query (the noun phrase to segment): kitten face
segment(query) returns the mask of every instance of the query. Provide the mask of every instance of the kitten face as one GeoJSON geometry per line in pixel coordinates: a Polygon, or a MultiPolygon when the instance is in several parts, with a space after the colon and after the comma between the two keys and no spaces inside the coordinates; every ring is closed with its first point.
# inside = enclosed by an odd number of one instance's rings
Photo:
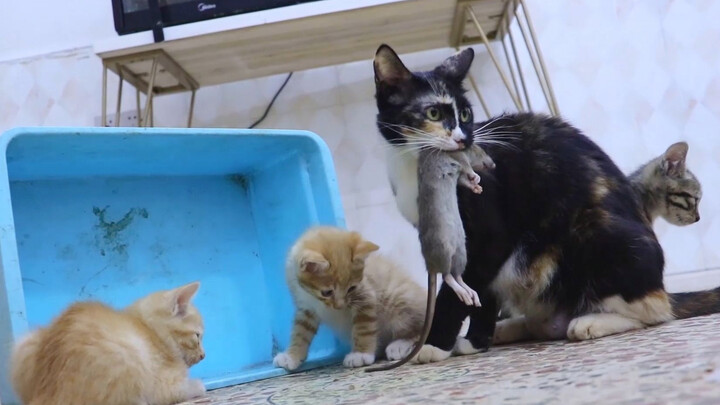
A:
{"type": "Polygon", "coordinates": [[[130,307],[138,312],[148,325],[156,331],[161,338],[172,341],[180,351],[187,366],[191,366],[204,359],[205,353],[202,343],[204,328],[202,319],[198,311],[191,302],[199,287],[199,282],[195,282],[172,290],[157,292],[139,300],[130,307]]]}
{"type": "Polygon", "coordinates": [[[336,309],[343,309],[351,305],[358,286],[362,281],[365,260],[370,253],[378,249],[377,245],[365,240],[356,232],[350,232],[335,228],[318,227],[308,231],[301,239],[301,244],[296,257],[298,282],[303,289],[327,306],[336,309]]]}
{"type": "Polygon", "coordinates": [[[655,171],[654,183],[664,195],[663,203],[660,214],[665,220],[675,225],[688,225],[699,221],[699,203],[702,196],[701,184],[690,170],[686,168],[686,157],[688,150],[688,145],[684,141],[670,146],[661,158],[658,166],[655,171]]]}
{"type": "Polygon", "coordinates": [[[462,84],[474,57],[474,51],[469,48],[447,59],[439,66],[428,72],[411,72],[407,69],[394,51],[388,45],[381,45],[376,54],[374,63],[376,90],[376,98],[379,112],[376,120],[380,131],[389,143],[396,145],[405,145],[413,149],[431,148],[449,151],[462,149],[471,145],[473,140],[473,114],[462,84]]]}

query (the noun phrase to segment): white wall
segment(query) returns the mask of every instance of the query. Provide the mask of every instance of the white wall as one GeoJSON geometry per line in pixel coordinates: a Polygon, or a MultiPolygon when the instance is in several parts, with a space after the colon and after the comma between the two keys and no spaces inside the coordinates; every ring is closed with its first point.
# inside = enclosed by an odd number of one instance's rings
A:
{"type": "MultiPolygon", "coordinates": [[[[576,0],[529,0],[529,4],[563,115],[597,142],[627,171],[662,152],[672,141],[687,140],[690,144],[689,167],[702,179],[706,193],[701,206],[702,219],[699,224],[677,229],[659,221],[656,227],[667,255],[667,274],[683,274],[671,288],[702,287],[708,281],[707,269],[720,269],[720,198],[720,51],[720,2],[642,0],[634,1],[576,0]]],[[[421,282],[425,278],[415,234],[396,211],[386,178],[383,158],[384,146],[374,126],[375,104],[371,64],[370,60],[296,73],[262,127],[310,129],[323,137],[333,151],[348,225],[380,244],[387,253],[405,262],[421,282]]],[[[0,35],[0,131],[19,125],[92,125],[99,114],[101,67],[88,45],[102,38],[115,35],[109,1],[83,1],[73,3],[44,1],[47,11],[33,25],[30,12],[14,2],[10,7],[13,13],[1,13],[0,35]],[[33,58],[8,61],[6,56],[36,50],[53,49],[59,53],[42,53],[33,58]],[[86,47],[65,52],[80,45],[86,47]]],[[[197,99],[195,125],[199,127],[244,127],[256,119],[285,77],[281,75],[200,89],[197,99]]],[[[477,47],[478,55],[473,70],[496,114],[512,107],[484,49],[477,47]]],[[[156,124],[171,126],[183,126],[188,104],[188,95],[158,97],[156,124]]],[[[407,64],[415,69],[428,68],[454,52],[450,48],[405,56],[407,64]]],[[[533,85],[534,106],[543,106],[532,72],[526,68],[526,76],[533,85]]],[[[134,107],[132,98],[127,96],[125,109],[134,107]]]]}
{"type": "Polygon", "coordinates": [[[0,61],[36,55],[79,47],[86,46],[100,39],[116,35],[113,20],[110,0],[73,0],[65,1],[49,0],[25,1],[3,0],[0,9],[0,61]]]}

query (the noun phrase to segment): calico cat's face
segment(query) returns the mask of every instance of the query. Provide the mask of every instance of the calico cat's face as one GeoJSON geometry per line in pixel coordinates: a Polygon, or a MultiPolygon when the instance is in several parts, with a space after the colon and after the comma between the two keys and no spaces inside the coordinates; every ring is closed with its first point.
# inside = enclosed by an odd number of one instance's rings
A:
{"type": "Polygon", "coordinates": [[[163,340],[173,341],[182,355],[184,361],[188,367],[193,365],[205,358],[205,352],[202,345],[202,339],[204,330],[202,318],[197,309],[191,302],[200,285],[198,281],[172,290],[156,292],[135,302],[129,309],[138,313],[150,327],[154,329],[163,340]]]}
{"type": "Polygon", "coordinates": [[[381,45],[376,53],[374,64],[376,91],[376,98],[378,109],[377,124],[381,133],[390,144],[403,145],[415,150],[431,148],[449,151],[461,149],[471,144],[473,139],[473,114],[470,104],[464,95],[465,91],[462,84],[474,57],[474,53],[471,47],[447,59],[432,71],[413,73],[407,69],[394,51],[388,45],[381,45]]]}
{"type": "Polygon", "coordinates": [[[691,171],[686,168],[686,158],[689,146],[683,141],[670,146],[660,159],[657,167],[655,168],[651,182],[659,194],[657,198],[662,200],[659,214],[666,220],[675,225],[687,225],[699,221],[699,203],[702,196],[701,184],[691,171]]]}
{"type": "Polygon", "coordinates": [[[320,227],[311,230],[302,237],[295,262],[298,266],[297,273],[299,285],[306,291],[327,306],[334,309],[343,309],[352,303],[354,295],[363,278],[365,260],[370,253],[377,250],[378,246],[364,239],[356,232],[350,232],[336,228],[320,227]]]}

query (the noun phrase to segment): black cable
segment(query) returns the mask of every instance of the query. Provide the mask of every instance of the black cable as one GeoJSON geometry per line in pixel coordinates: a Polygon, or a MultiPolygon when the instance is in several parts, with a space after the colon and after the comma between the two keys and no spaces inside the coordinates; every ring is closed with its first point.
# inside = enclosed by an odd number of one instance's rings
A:
{"type": "Polygon", "coordinates": [[[262,116],[252,124],[248,127],[251,129],[254,128],[264,120],[267,116],[269,112],[277,98],[285,87],[292,76],[294,72],[290,72],[283,83],[277,91],[271,100],[269,104],[265,110],[262,116]]]}

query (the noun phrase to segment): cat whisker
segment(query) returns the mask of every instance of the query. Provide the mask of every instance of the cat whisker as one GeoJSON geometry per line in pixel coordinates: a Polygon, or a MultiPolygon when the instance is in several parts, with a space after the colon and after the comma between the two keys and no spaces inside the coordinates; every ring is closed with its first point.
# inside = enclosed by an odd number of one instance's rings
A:
{"type": "Polygon", "coordinates": [[[481,131],[489,125],[490,125],[500,120],[506,119],[510,118],[503,115],[494,118],[485,123],[483,126],[473,131],[476,132],[481,131]]]}
{"type": "MultiPolygon", "coordinates": [[[[495,132],[499,130],[507,130],[513,128],[515,128],[515,126],[507,125],[508,126],[504,125],[503,126],[493,127],[488,129],[476,130],[473,131],[474,134],[485,133],[490,133],[495,132]]],[[[522,133],[519,131],[511,131],[513,132],[522,133]]]]}
{"type": "Polygon", "coordinates": [[[500,147],[517,151],[521,149],[516,146],[510,143],[496,140],[492,140],[482,139],[481,140],[477,140],[476,139],[475,144],[482,145],[492,145],[500,147]]]}

